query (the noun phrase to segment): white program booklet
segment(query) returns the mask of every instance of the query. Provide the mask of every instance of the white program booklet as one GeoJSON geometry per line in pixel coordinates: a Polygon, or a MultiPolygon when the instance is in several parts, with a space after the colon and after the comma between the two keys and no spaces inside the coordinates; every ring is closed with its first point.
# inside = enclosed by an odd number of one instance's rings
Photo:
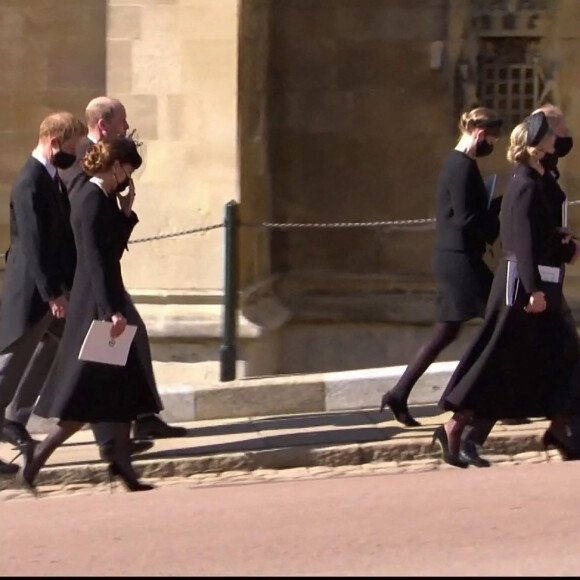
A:
{"type": "Polygon", "coordinates": [[[484,181],[488,194],[488,208],[489,208],[493,199],[494,195],[497,178],[497,174],[493,174],[488,176],[484,181]]]}
{"type": "Polygon", "coordinates": [[[515,261],[509,260],[507,263],[506,295],[506,305],[513,306],[515,302],[517,294],[519,283],[519,279],[518,275],[517,264],[515,261]]]}
{"type": "Polygon", "coordinates": [[[568,201],[567,199],[563,202],[562,207],[562,226],[567,228],[568,224],[568,201]]]}
{"type": "MultiPolygon", "coordinates": [[[[516,261],[508,260],[507,265],[506,294],[506,305],[512,306],[515,302],[519,286],[519,278],[517,265],[516,261]]],[[[542,265],[538,265],[538,269],[542,282],[559,283],[561,276],[561,268],[542,265]]]]}
{"type": "Polygon", "coordinates": [[[121,366],[125,366],[128,358],[129,351],[137,329],[135,325],[127,325],[123,333],[115,339],[111,338],[111,333],[112,322],[94,320],[91,325],[85,337],[79,353],[79,359],[92,362],[96,362],[121,366]]]}

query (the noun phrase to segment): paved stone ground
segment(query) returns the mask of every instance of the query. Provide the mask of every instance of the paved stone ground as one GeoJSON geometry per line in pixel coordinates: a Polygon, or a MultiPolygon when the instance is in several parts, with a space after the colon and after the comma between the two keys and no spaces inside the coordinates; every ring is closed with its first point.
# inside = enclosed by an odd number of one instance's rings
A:
{"type": "MultiPolygon", "coordinates": [[[[159,486],[182,485],[197,487],[210,487],[249,484],[264,482],[291,480],[304,480],[316,478],[355,477],[375,475],[393,475],[441,470],[458,469],[444,463],[434,455],[415,460],[393,461],[378,461],[355,465],[321,466],[278,469],[232,470],[215,473],[198,473],[187,476],[174,476],[158,478],[144,476],[143,481],[159,486]]],[[[124,492],[120,484],[116,483],[112,491],[107,483],[66,483],[51,485],[39,485],[40,499],[72,495],[101,493],[124,492]]],[[[543,463],[550,461],[558,462],[562,461],[558,453],[551,451],[548,457],[544,452],[530,451],[512,455],[486,455],[493,465],[487,469],[496,469],[507,466],[514,467],[522,464],[543,463]]],[[[36,499],[28,491],[11,487],[0,491],[0,501],[36,499]]]]}

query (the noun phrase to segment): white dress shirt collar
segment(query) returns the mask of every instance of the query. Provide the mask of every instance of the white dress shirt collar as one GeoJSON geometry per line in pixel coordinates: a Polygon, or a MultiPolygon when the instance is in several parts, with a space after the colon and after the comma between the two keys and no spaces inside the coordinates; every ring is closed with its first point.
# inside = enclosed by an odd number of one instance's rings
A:
{"type": "Polygon", "coordinates": [[[32,152],[32,156],[37,160],[45,167],[49,174],[53,181],[57,173],[57,169],[49,160],[45,158],[43,154],[37,148],[32,152]]]}

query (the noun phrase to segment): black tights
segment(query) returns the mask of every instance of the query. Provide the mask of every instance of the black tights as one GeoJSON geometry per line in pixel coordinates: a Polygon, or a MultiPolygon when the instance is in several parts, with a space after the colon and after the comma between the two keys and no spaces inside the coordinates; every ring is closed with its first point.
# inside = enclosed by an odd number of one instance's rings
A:
{"type": "Polygon", "coordinates": [[[431,364],[443,350],[457,338],[464,322],[458,321],[452,321],[450,322],[437,322],[433,333],[428,342],[421,346],[408,366],[395,387],[390,392],[397,400],[406,403],[409,396],[415,384],[431,364]]]}
{"type": "MultiPolygon", "coordinates": [[[[82,427],[85,423],[61,420],[51,429],[46,438],[39,443],[33,450],[32,455],[25,464],[24,477],[31,484],[40,470],[45,464],[54,451],[82,427]]],[[[101,456],[107,463],[116,463],[132,479],[136,480],[136,476],[131,463],[131,443],[130,434],[131,422],[124,423],[108,423],[109,440],[99,442],[101,456]]]]}

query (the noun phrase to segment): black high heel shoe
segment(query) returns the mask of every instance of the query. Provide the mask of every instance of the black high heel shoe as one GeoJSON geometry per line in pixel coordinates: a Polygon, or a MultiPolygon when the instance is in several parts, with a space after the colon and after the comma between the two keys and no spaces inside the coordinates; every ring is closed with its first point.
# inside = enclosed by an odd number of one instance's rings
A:
{"type": "Polygon", "coordinates": [[[120,479],[126,490],[130,492],[145,491],[154,489],[153,485],[143,483],[131,475],[124,472],[122,467],[117,463],[112,463],[108,465],[108,474],[111,490],[111,494],[114,488],[113,486],[116,476],[120,479]]]}
{"type": "Polygon", "coordinates": [[[433,432],[432,442],[433,446],[437,442],[441,447],[443,454],[443,458],[444,462],[450,465],[461,468],[467,468],[470,464],[464,461],[457,455],[451,453],[449,449],[449,444],[447,434],[443,425],[442,425],[433,432]]]}
{"type": "Polygon", "coordinates": [[[408,409],[406,402],[397,401],[389,391],[383,395],[379,412],[383,412],[386,406],[389,407],[397,421],[409,427],[415,427],[422,425],[412,417],[408,409]]]}
{"type": "Polygon", "coordinates": [[[547,429],[542,438],[542,444],[548,461],[551,459],[548,453],[549,447],[555,447],[561,456],[563,461],[580,460],[580,452],[577,450],[572,450],[566,447],[564,443],[555,436],[550,429],[547,429]]]}

